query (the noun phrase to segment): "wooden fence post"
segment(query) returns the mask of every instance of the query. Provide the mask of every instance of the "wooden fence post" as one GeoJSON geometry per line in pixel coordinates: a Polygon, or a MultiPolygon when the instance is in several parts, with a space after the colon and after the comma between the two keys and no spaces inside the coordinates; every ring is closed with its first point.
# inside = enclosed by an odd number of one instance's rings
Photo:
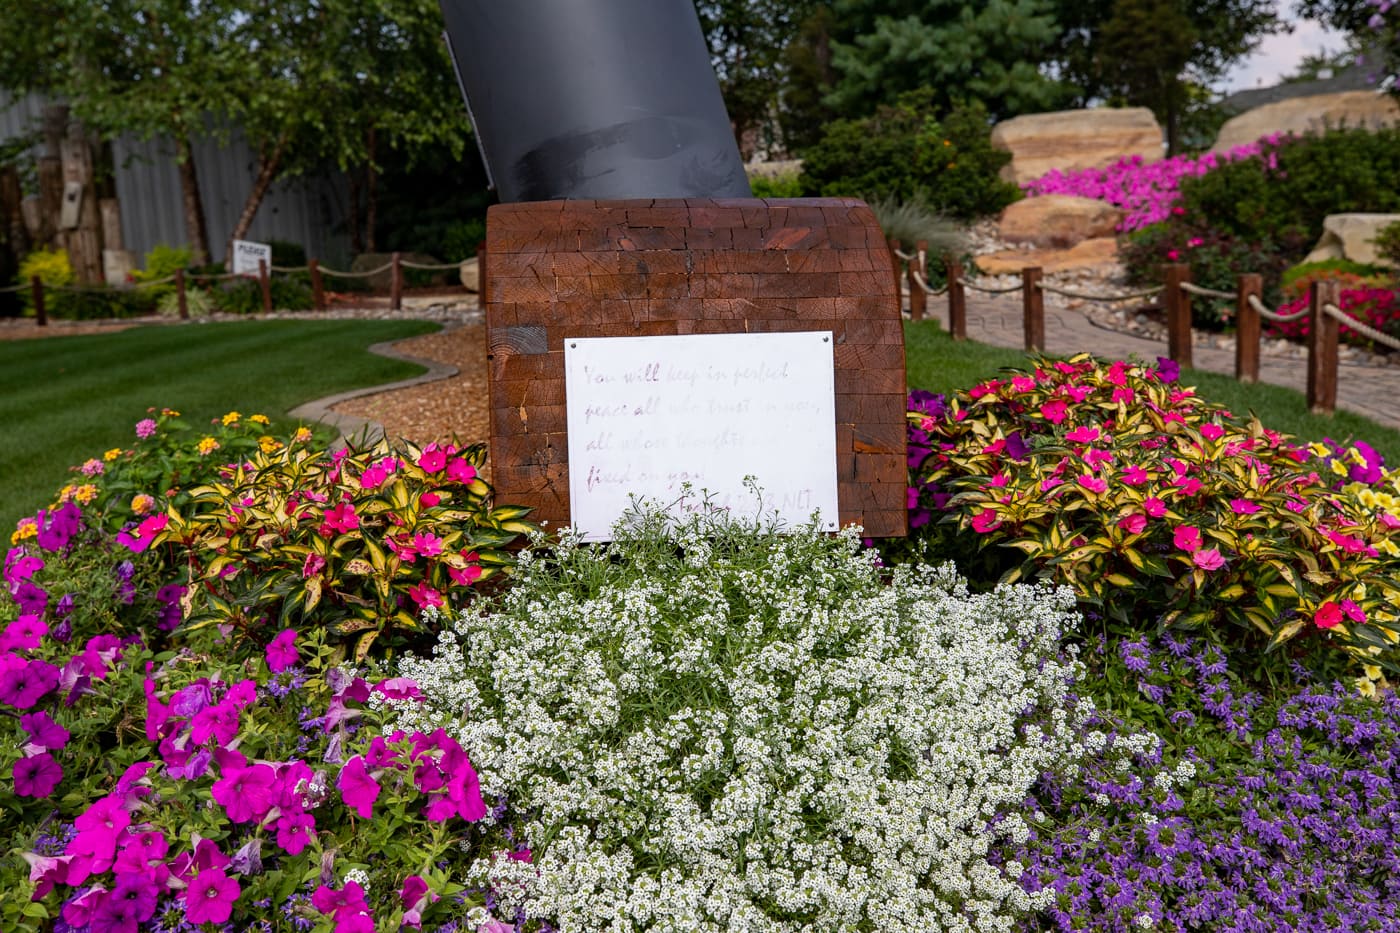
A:
{"type": "Polygon", "coordinates": [[[263,308],[265,313],[269,313],[273,310],[270,283],[270,276],[267,261],[259,258],[259,282],[261,287],[263,308]]]}
{"type": "Polygon", "coordinates": [[[1192,368],[1191,296],[1181,285],[1190,282],[1190,266],[1183,264],[1170,264],[1165,267],[1165,278],[1163,294],[1168,340],[1168,357],[1183,368],[1192,368]]]}
{"type": "Polygon", "coordinates": [[[180,320],[189,320],[185,275],[185,269],[178,269],[174,272],[178,312],[180,320]]]}
{"type": "Polygon", "coordinates": [[[42,327],[47,326],[48,322],[44,301],[43,284],[39,276],[31,276],[31,289],[36,319],[36,326],[42,327]]]}
{"type": "Polygon", "coordinates": [[[1043,352],[1045,347],[1044,294],[1040,287],[1043,271],[1040,267],[1025,267],[1022,271],[1025,347],[1027,352],[1037,351],[1043,352]]]}
{"type": "Polygon", "coordinates": [[[396,251],[391,254],[391,310],[399,312],[402,308],[403,278],[403,270],[401,264],[401,253],[396,251]]]}
{"type": "Polygon", "coordinates": [[[487,266],[488,260],[487,242],[483,240],[477,244],[478,276],[478,306],[483,309],[489,300],[489,282],[487,266]]]}
{"type": "Polygon", "coordinates": [[[1337,305],[1339,298],[1339,282],[1322,280],[1314,282],[1310,294],[1310,319],[1307,392],[1307,401],[1310,411],[1316,414],[1332,414],[1336,409],[1338,369],[1338,320],[1323,311],[1325,305],[1337,305]]]}
{"type": "Polygon", "coordinates": [[[1262,276],[1258,274],[1243,274],[1238,277],[1236,319],[1237,323],[1236,344],[1236,379],[1244,383],[1255,383],[1259,382],[1261,321],[1259,313],[1250,301],[1251,297],[1258,298],[1262,297],[1262,276]]]}
{"type": "Polygon", "coordinates": [[[326,307],[323,278],[318,260],[313,258],[308,262],[313,293],[313,305],[316,311],[324,311],[326,307]]]}
{"type": "Polygon", "coordinates": [[[927,304],[927,296],[916,275],[922,276],[924,281],[927,281],[926,257],[927,245],[927,240],[919,240],[916,244],[916,258],[908,264],[907,276],[910,293],[910,314],[911,320],[923,320],[927,304]]]}
{"type": "Polygon", "coordinates": [[[901,315],[903,314],[903,301],[900,268],[900,260],[898,254],[899,241],[893,237],[888,237],[887,242],[892,263],[896,305],[901,315]]]}
{"type": "Polygon", "coordinates": [[[954,340],[963,340],[967,338],[966,319],[966,294],[962,279],[963,271],[959,261],[951,255],[944,258],[945,270],[949,300],[949,331],[954,340]]]}

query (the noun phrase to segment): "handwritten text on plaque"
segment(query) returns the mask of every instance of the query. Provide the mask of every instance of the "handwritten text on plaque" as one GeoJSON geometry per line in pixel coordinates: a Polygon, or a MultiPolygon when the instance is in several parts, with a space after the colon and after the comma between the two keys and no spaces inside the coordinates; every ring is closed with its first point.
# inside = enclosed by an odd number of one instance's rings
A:
{"type": "Polygon", "coordinates": [[[571,513],[574,526],[592,541],[610,539],[612,525],[631,505],[633,495],[670,505],[681,496],[683,484],[708,492],[712,503],[746,514],[777,514],[785,524],[803,524],[818,512],[823,528],[838,527],[833,354],[831,332],[596,338],[569,338],[564,341],[571,513]],[[751,475],[764,498],[759,504],[743,481],[751,475]]]}

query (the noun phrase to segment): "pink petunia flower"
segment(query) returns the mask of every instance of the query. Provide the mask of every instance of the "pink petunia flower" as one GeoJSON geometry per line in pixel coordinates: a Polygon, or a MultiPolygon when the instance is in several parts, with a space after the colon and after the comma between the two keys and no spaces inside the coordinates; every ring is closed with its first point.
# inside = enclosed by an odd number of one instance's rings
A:
{"type": "Polygon", "coordinates": [[[265,650],[266,661],[270,670],[276,674],[295,666],[299,659],[295,644],[297,634],[295,629],[289,628],[281,631],[267,646],[265,650]]]}
{"type": "Polygon", "coordinates": [[[48,712],[41,711],[20,716],[20,726],[30,737],[30,744],[49,750],[59,750],[65,747],[70,738],[70,733],[56,722],[48,712]]]}
{"type": "Polygon", "coordinates": [[[212,923],[221,924],[228,921],[234,905],[241,893],[241,888],[236,880],[227,876],[222,868],[211,868],[200,872],[182,894],[186,909],[186,921],[192,924],[212,923]]]}
{"type": "Polygon", "coordinates": [[[224,769],[222,778],[214,783],[211,789],[212,798],[222,806],[232,822],[240,823],[263,819],[272,807],[272,797],[277,775],[268,764],[255,764],[250,767],[239,769],[224,769]]]}
{"type": "Polygon", "coordinates": [[[372,817],[373,805],[380,793],[381,788],[377,781],[367,772],[363,756],[357,755],[345,762],[337,779],[337,785],[341,791],[342,798],[346,806],[366,820],[372,817]]]}
{"type": "Polygon", "coordinates": [[[35,755],[18,759],[12,769],[12,775],[15,795],[21,797],[47,798],[61,782],[63,774],[62,766],[47,751],[35,755]]]}

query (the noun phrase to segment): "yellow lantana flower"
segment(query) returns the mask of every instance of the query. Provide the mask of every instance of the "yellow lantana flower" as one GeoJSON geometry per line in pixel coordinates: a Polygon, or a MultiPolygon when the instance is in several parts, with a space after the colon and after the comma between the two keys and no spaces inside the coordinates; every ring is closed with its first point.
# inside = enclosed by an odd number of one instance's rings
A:
{"type": "Polygon", "coordinates": [[[122,448],[114,448],[105,452],[103,456],[104,461],[110,462],[118,458],[123,453],[122,448]]]}
{"type": "Polygon", "coordinates": [[[270,420],[264,415],[259,413],[250,416],[249,420],[255,423],[263,425],[270,424],[270,420]]]}
{"type": "Polygon", "coordinates": [[[313,438],[313,433],[309,428],[301,427],[294,434],[293,439],[297,442],[304,443],[309,441],[313,438]]]}
{"type": "Polygon", "coordinates": [[[74,491],[73,496],[80,504],[88,504],[95,498],[98,493],[98,486],[91,484],[83,484],[74,491]]]}
{"type": "Polygon", "coordinates": [[[230,411],[223,416],[221,420],[224,426],[229,426],[237,423],[242,416],[238,411],[230,411]]]}
{"type": "Polygon", "coordinates": [[[219,442],[213,436],[206,436],[198,442],[197,449],[198,453],[202,456],[207,455],[220,448],[219,442]]]}
{"type": "Polygon", "coordinates": [[[274,438],[268,435],[264,435],[259,438],[259,445],[262,452],[267,453],[275,452],[284,446],[274,438]]]}
{"type": "Polygon", "coordinates": [[[131,504],[131,509],[135,515],[144,515],[150,512],[156,505],[156,500],[152,496],[142,493],[133,497],[131,504]]]}
{"type": "Polygon", "coordinates": [[[35,537],[37,534],[37,521],[33,518],[26,518],[20,520],[17,524],[16,529],[12,534],[10,540],[12,546],[17,545],[20,541],[35,537]]]}

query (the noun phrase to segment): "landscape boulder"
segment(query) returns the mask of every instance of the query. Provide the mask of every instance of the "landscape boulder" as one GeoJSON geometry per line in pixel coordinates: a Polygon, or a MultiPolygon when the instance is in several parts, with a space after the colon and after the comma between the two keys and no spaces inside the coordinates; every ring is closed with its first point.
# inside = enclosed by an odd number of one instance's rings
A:
{"type": "Polygon", "coordinates": [[[1385,126],[1400,125],[1400,106],[1394,98],[1367,90],[1359,90],[1290,98],[1251,109],[1229,120],[1221,128],[1211,151],[1221,152],[1256,141],[1262,137],[1280,133],[1300,135],[1310,132],[1319,133],[1340,127],[1377,129],[1385,126]]]}
{"type": "Polygon", "coordinates": [[[461,285],[470,291],[475,292],[480,292],[479,262],[477,256],[461,262],[459,269],[459,277],[461,285]]]}
{"type": "Polygon", "coordinates": [[[1045,195],[1025,198],[1008,206],[999,217],[999,235],[1002,240],[1013,243],[1032,243],[1039,246],[1068,247],[1087,239],[1114,236],[1126,212],[1098,199],[1063,195],[1045,195]]]}
{"type": "Polygon", "coordinates": [[[1068,249],[1005,250],[977,257],[975,261],[978,268],[986,275],[1020,274],[1024,267],[1039,267],[1046,274],[1074,271],[1090,271],[1098,273],[1111,274],[1118,270],[1118,245],[1115,237],[1102,237],[1085,240],[1068,249]]]}
{"type": "Polygon", "coordinates": [[[1378,254],[1374,242],[1375,237],[1386,227],[1400,222],[1400,214],[1353,213],[1330,215],[1326,217],[1323,224],[1324,232],[1318,243],[1304,261],[1315,262],[1333,259],[1344,259],[1360,263],[1387,266],[1392,265],[1388,260],[1378,254]]]}
{"type": "Polygon", "coordinates": [[[1012,162],[1002,169],[1002,178],[1019,184],[1038,178],[1053,169],[1069,172],[1085,169],[1106,167],[1126,157],[1139,156],[1147,163],[1158,161],[1163,157],[1163,133],[1149,109],[1140,108],[1097,108],[1024,115],[998,123],[991,131],[991,144],[1012,154],[1012,162]]]}

